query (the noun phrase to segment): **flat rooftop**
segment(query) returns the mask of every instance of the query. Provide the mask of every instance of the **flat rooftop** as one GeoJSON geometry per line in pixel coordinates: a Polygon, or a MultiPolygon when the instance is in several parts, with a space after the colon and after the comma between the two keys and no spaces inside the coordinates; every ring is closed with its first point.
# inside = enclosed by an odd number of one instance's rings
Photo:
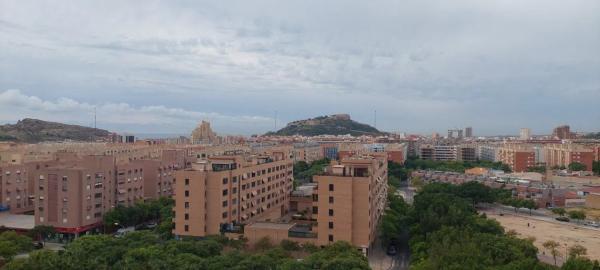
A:
{"type": "Polygon", "coordinates": [[[246,226],[246,228],[270,229],[281,230],[285,230],[287,231],[293,227],[294,227],[295,223],[283,223],[263,222],[257,222],[246,226]]]}
{"type": "Polygon", "coordinates": [[[14,229],[29,230],[33,229],[35,226],[35,219],[34,215],[12,214],[7,211],[3,212],[0,212],[0,225],[10,229],[14,229]]]}

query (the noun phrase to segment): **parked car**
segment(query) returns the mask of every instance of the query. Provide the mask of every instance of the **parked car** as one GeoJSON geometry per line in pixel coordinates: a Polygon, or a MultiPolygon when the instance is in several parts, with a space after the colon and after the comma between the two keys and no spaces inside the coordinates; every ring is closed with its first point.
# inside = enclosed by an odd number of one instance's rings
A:
{"type": "Polygon", "coordinates": [[[32,243],[34,244],[33,245],[34,249],[42,249],[44,246],[43,242],[36,241],[32,243]]]}
{"type": "Polygon", "coordinates": [[[394,256],[397,254],[397,250],[395,246],[394,245],[390,245],[389,247],[388,245],[387,252],[386,250],[387,255],[394,256]]]}
{"type": "Polygon", "coordinates": [[[116,237],[122,237],[127,234],[127,233],[132,232],[136,230],[135,227],[132,226],[132,227],[121,228],[117,230],[117,232],[113,235],[116,237]]]}
{"type": "Polygon", "coordinates": [[[564,222],[569,222],[570,220],[569,218],[565,217],[557,217],[556,220],[564,222]]]}

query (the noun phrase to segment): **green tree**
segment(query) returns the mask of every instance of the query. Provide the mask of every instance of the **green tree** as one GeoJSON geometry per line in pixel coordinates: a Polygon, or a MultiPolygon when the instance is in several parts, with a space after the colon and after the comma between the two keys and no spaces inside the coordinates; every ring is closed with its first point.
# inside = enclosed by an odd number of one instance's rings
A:
{"type": "Polygon", "coordinates": [[[28,259],[16,259],[12,261],[5,265],[3,269],[8,270],[58,270],[77,269],[74,267],[66,263],[59,254],[53,251],[45,250],[40,250],[30,253],[28,259]]]}
{"type": "Polygon", "coordinates": [[[55,233],[55,229],[53,226],[41,225],[36,225],[33,229],[28,232],[28,236],[34,239],[44,242],[46,238],[55,233]]]}
{"type": "Polygon", "coordinates": [[[545,249],[548,250],[553,257],[555,266],[557,265],[557,261],[556,257],[560,255],[560,251],[557,249],[560,247],[560,243],[557,242],[552,240],[548,240],[550,241],[547,241],[542,244],[545,249]]]}
{"type": "Polygon", "coordinates": [[[578,244],[576,244],[569,247],[568,252],[569,257],[576,257],[585,256],[587,253],[587,249],[584,247],[578,244]]]}
{"type": "Polygon", "coordinates": [[[260,239],[255,243],[254,247],[256,250],[263,251],[267,250],[273,247],[273,245],[270,238],[268,237],[264,237],[260,239]]]}
{"type": "Polygon", "coordinates": [[[569,170],[574,171],[585,171],[587,168],[588,167],[584,164],[577,162],[573,162],[568,165],[569,170]]]}
{"type": "Polygon", "coordinates": [[[568,214],[571,219],[574,219],[580,221],[580,220],[584,220],[586,217],[586,215],[584,211],[578,210],[570,210],[572,211],[568,211],[568,214]]]}
{"type": "Polygon", "coordinates": [[[535,201],[529,199],[527,200],[523,200],[521,204],[522,204],[522,207],[529,209],[529,213],[531,216],[532,212],[532,209],[538,209],[538,207],[535,201]]]}
{"type": "Polygon", "coordinates": [[[0,234],[0,257],[1,257],[8,261],[12,259],[16,254],[29,251],[33,249],[32,240],[26,236],[20,235],[13,231],[6,231],[0,234]]]}
{"type": "Polygon", "coordinates": [[[300,250],[300,246],[297,242],[288,240],[282,240],[280,244],[280,245],[284,250],[289,251],[295,251],[300,250]]]}
{"type": "Polygon", "coordinates": [[[566,210],[563,208],[553,208],[552,211],[553,213],[558,215],[560,216],[564,216],[566,214],[566,210]]]}
{"type": "Polygon", "coordinates": [[[587,258],[583,257],[571,257],[567,259],[567,260],[562,266],[560,269],[563,270],[593,270],[598,269],[597,266],[597,261],[593,262],[587,258]]]}

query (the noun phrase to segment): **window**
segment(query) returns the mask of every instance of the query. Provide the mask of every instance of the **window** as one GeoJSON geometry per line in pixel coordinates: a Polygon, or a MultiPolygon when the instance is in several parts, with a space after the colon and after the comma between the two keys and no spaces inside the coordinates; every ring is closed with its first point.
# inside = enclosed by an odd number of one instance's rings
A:
{"type": "Polygon", "coordinates": [[[227,218],[228,217],[228,213],[227,212],[223,212],[222,215],[223,218],[227,218]]]}
{"type": "Polygon", "coordinates": [[[187,210],[189,208],[190,204],[189,202],[185,202],[184,206],[187,210]]]}
{"type": "MultiPolygon", "coordinates": [[[[187,189],[185,192],[185,197],[189,197],[189,192],[187,189]]],[[[330,196],[330,198],[331,198],[331,197],[330,196]]]]}
{"type": "Polygon", "coordinates": [[[313,206],[312,209],[312,214],[318,214],[318,207],[317,206],[313,206]]]}
{"type": "Polygon", "coordinates": [[[227,207],[228,205],[228,201],[223,201],[222,204],[223,207],[227,207]]]}
{"type": "Polygon", "coordinates": [[[224,183],[222,184],[227,184],[228,182],[228,178],[223,178],[222,182],[224,183]]]}
{"type": "Polygon", "coordinates": [[[224,196],[227,196],[228,194],[228,189],[224,189],[222,192],[223,197],[224,196]]]}
{"type": "Polygon", "coordinates": [[[329,216],[334,216],[334,210],[333,209],[329,209],[329,216]]]}
{"type": "MultiPolygon", "coordinates": [[[[189,179],[186,178],[185,180],[185,184],[186,186],[189,185],[189,179]]],[[[186,224],[186,226],[187,226],[187,225],[186,224]]]]}
{"type": "Polygon", "coordinates": [[[237,193],[237,189],[235,186],[232,190],[232,193],[235,194],[237,193]]]}
{"type": "Polygon", "coordinates": [[[335,241],[334,240],[333,235],[328,235],[328,240],[331,242],[335,241]]]}
{"type": "Polygon", "coordinates": [[[334,191],[334,185],[333,184],[329,184],[329,191],[334,191]]]}
{"type": "Polygon", "coordinates": [[[184,225],[184,231],[188,232],[189,230],[189,225],[184,225]]]}
{"type": "Polygon", "coordinates": [[[329,222],[328,225],[329,229],[333,229],[334,227],[333,222],[329,222]]]}
{"type": "Polygon", "coordinates": [[[189,220],[189,214],[185,213],[187,214],[184,214],[184,218],[185,220],[189,220]]]}
{"type": "Polygon", "coordinates": [[[330,204],[334,203],[334,197],[333,196],[329,196],[329,202],[330,204]]]}

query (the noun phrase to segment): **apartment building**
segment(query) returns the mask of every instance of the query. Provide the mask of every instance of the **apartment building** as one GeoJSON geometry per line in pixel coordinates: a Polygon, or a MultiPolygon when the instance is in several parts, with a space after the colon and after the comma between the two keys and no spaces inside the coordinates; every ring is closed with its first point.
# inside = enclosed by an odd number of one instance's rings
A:
{"type": "Polygon", "coordinates": [[[123,206],[133,206],[137,201],[144,200],[145,191],[144,190],[144,167],[138,162],[129,162],[129,163],[117,165],[116,186],[115,192],[116,204],[123,206]]]}
{"type": "Polygon", "coordinates": [[[583,145],[569,143],[563,144],[548,144],[544,146],[544,157],[546,162],[548,166],[553,167],[557,166],[558,167],[568,167],[568,165],[574,162],[581,163],[585,165],[587,171],[591,171],[593,163],[595,156],[594,150],[583,145]]]}
{"type": "Polygon", "coordinates": [[[257,155],[239,154],[228,156],[211,157],[204,161],[200,161],[192,165],[190,169],[175,172],[175,225],[173,233],[178,236],[203,236],[215,234],[228,230],[238,224],[260,221],[268,221],[275,220],[287,214],[289,210],[289,202],[290,194],[293,188],[293,166],[291,152],[274,152],[269,155],[257,155]]]}
{"type": "Polygon", "coordinates": [[[317,183],[316,203],[314,202],[313,214],[317,221],[317,244],[324,245],[337,241],[347,241],[366,251],[372,244],[376,237],[376,229],[384,210],[387,197],[387,160],[385,155],[366,157],[353,157],[339,162],[328,167],[324,175],[315,176],[313,181],[317,183]]]}
{"type": "Polygon", "coordinates": [[[294,150],[293,151],[293,156],[294,162],[303,161],[309,163],[314,161],[319,160],[324,158],[323,153],[319,145],[315,143],[297,143],[293,145],[294,150]]]}
{"type": "Polygon", "coordinates": [[[497,148],[496,155],[496,160],[503,163],[508,165],[512,171],[517,172],[523,172],[527,170],[527,168],[536,166],[536,157],[535,152],[532,146],[528,145],[516,144],[505,144],[497,148]]]}
{"type": "Polygon", "coordinates": [[[114,190],[117,184],[114,172],[115,168],[115,156],[84,156],[75,160],[70,160],[41,170],[36,183],[35,191],[35,225],[53,225],[57,232],[75,235],[92,229],[101,225],[104,214],[115,206],[114,190]]]}
{"type": "Polygon", "coordinates": [[[427,144],[425,145],[421,145],[419,150],[421,159],[442,161],[457,160],[457,147],[454,145],[431,145],[427,144]]]}
{"type": "Polygon", "coordinates": [[[456,159],[460,161],[467,161],[472,162],[477,160],[477,154],[476,147],[473,145],[457,145],[456,148],[456,159]]]}

